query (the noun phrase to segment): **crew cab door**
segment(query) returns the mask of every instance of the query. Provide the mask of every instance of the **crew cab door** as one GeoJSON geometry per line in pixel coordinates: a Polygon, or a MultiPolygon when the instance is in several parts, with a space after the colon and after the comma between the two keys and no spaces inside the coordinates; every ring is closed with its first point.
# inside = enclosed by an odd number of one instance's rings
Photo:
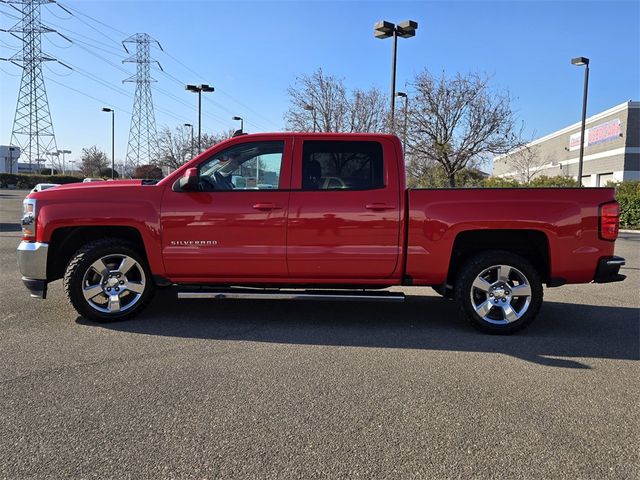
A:
{"type": "Polygon", "coordinates": [[[394,146],[389,139],[378,137],[337,137],[333,140],[310,136],[296,138],[292,176],[292,188],[289,207],[287,257],[289,272],[292,277],[309,278],[345,279],[386,278],[392,276],[396,270],[401,250],[400,227],[400,191],[394,146]]]}
{"type": "Polygon", "coordinates": [[[163,259],[167,276],[172,279],[255,279],[286,276],[286,221],[289,190],[292,143],[290,136],[280,140],[253,140],[235,144],[214,154],[198,165],[199,191],[173,191],[169,185],[163,197],[161,219],[163,259]]]}

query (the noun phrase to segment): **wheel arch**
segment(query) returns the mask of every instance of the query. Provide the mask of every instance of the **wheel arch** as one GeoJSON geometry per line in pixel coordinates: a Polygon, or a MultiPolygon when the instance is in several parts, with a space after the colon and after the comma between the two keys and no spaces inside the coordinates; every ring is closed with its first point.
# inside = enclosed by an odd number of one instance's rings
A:
{"type": "Polygon", "coordinates": [[[540,276],[543,282],[548,282],[550,278],[550,255],[549,240],[545,232],[533,229],[491,229],[487,230],[469,230],[458,233],[454,241],[447,276],[447,284],[453,284],[462,266],[472,257],[484,251],[493,250],[501,250],[522,256],[532,264],[540,276]]]}
{"type": "Polygon", "coordinates": [[[149,266],[149,261],[141,232],[134,227],[128,226],[82,226],[80,227],[60,227],[53,231],[49,243],[49,251],[47,265],[47,281],[53,281],[63,277],[66,268],[73,255],[84,245],[98,239],[111,237],[127,241],[143,256],[149,266]]]}

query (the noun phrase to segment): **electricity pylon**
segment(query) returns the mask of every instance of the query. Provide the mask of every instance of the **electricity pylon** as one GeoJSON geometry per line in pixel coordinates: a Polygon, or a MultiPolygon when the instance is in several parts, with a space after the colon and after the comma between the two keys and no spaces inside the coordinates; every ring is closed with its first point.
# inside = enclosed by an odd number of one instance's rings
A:
{"type": "Polygon", "coordinates": [[[39,163],[45,160],[45,155],[57,151],[53,125],[50,113],[42,69],[42,62],[58,60],[42,52],[41,43],[41,34],[58,32],[42,24],[40,20],[41,4],[55,3],[55,0],[6,0],[2,2],[9,5],[22,14],[22,20],[13,27],[6,31],[23,41],[23,45],[21,51],[10,57],[1,59],[12,62],[22,68],[22,77],[15,114],[11,138],[11,143],[20,147],[21,155],[28,160],[30,171],[34,161],[39,163]],[[21,5],[21,9],[12,4],[21,5]]]}
{"type": "Polygon", "coordinates": [[[161,44],[145,33],[139,33],[129,37],[123,41],[124,49],[129,53],[126,43],[136,43],[136,53],[123,61],[123,63],[137,63],[136,75],[127,78],[122,82],[135,82],[136,86],[126,158],[128,166],[137,166],[143,164],[157,164],[159,160],[159,153],[151,87],[151,83],[156,81],[150,76],[150,65],[155,62],[162,71],[161,64],[150,57],[150,45],[155,42],[162,51],[161,44]]]}

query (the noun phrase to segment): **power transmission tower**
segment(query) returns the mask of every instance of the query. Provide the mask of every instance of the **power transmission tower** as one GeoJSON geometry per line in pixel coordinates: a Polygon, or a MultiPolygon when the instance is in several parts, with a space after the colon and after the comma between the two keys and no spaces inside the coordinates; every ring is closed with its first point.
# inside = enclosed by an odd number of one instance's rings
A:
{"type": "Polygon", "coordinates": [[[31,170],[33,161],[39,163],[45,160],[45,155],[57,151],[53,125],[50,113],[42,69],[42,62],[58,60],[42,52],[41,43],[41,34],[58,32],[42,24],[40,20],[41,4],[55,3],[55,0],[6,0],[2,2],[10,6],[22,14],[22,20],[7,31],[23,42],[22,51],[10,57],[1,59],[12,62],[22,68],[22,76],[11,137],[11,143],[20,146],[21,154],[26,156],[31,170]],[[21,9],[12,4],[22,5],[21,9]]]}
{"type": "Polygon", "coordinates": [[[159,159],[159,153],[151,87],[151,83],[156,81],[150,76],[150,65],[155,62],[162,71],[161,64],[150,57],[150,46],[153,42],[162,50],[160,43],[145,33],[139,33],[129,37],[122,42],[126,52],[130,53],[126,46],[127,42],[136,44],[136,53],[123,61],[123,63],[137,63],[136,75],[128,78],[122,82],[135,82],[136,86],[126,159],[128,166],[136,166],[142,164],[156,164],[159,159]]]}

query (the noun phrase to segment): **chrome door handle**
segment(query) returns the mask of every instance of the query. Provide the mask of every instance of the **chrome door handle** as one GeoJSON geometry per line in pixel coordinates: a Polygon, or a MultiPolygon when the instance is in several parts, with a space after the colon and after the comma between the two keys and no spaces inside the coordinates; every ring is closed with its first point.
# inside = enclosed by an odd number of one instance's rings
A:
{"type": "Polygon", "coordinates": [[[253,205],[253,209],[264,211],[268,211],[281,209],[282,207],[279,206],[273,203],[257,203],[253,205]]]}
{"type": "Polygon", "coordinates": [[[368,204],[364,207],[367,209],[376,211],[389,210],[394,210],[396,207],[392,205],[389,205],[381,203],[374,203],[372,204],[368,204]]]}

